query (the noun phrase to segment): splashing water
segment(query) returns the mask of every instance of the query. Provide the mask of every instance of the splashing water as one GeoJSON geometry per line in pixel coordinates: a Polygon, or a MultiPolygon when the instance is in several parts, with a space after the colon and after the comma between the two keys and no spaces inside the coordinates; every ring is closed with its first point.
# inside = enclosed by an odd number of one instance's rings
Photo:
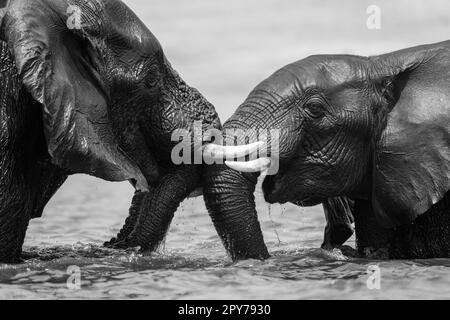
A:
{"type": "MultiPolygon", "coordinates": [[[[151,254],[144,254],[135,250],[113,250],[102,247],[101,243],[118,231],[125,218],[132,192],[127,184],[113,185],[84,177],[71,178],[71,183],[49,206],[43,219],[32,221],[25,245],[24,263],[17,265],[0,265],[0,298],[38,298],[42,299],[65,298],[83,299],[88,298],[105,299],[110,298],[213,299],[218,298],[241,299],[362,298],[439,298],[450,297],[450,259],[439,259],[416,261],[376,261],[353,258],[351,249],[328,252],[320,249],[325,221],[320,207],[306,209],[301,215],[297,206],[286,205],[278,215],[258,197],[257,208],[260,213],[267,210],[269,214],[260,214],[260,220],[266,242],[272,257],[265,261],[248,260],[232,263],[227,256],[210,220],[201,198],[192,200],[192,205],[184,205],[183,214],[177,213],[164,245],[159,251],[151,254]],[[372,265],[379,265],[381,277],[381,290],[371,290],[367,287],[368,271],[372,265]],[[81,285],[79,289],[69,289],[68,282],[74,275],[68,272],[70,266],[78,266],[81,285]],[[96,202],[90,199],[92,193],[96,195],[96,202]],[[111,199],[117,202],[111,207],[111,199]]],[[[353,240],[348,244],[354,246],[353,240]]]]}

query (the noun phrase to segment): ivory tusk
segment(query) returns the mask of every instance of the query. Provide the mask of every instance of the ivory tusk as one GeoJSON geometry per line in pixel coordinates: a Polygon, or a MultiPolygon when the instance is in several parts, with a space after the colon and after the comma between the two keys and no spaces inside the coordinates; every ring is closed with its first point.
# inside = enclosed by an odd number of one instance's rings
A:
{"type": "Polygon", "coordinates": [[[203,151],[204,157],[215,160],[228,159],[239,158],[244,157],[258,151],[258,149],[264,145],[264,142],[260,141],[251,144],[238,146],[224,146],[213,144],[208,144],[204,147],[203,151]]]}
{"type": "Polygon", "coordinates": [[[261,172],[266,170],[270,167],[271,163],[271,159],[266,157],[265,158],[261,158],[251,161],[246,162],[232,161],[225,161],[225,163],[228,167],[237,171],[244,172],[261,172]]]}

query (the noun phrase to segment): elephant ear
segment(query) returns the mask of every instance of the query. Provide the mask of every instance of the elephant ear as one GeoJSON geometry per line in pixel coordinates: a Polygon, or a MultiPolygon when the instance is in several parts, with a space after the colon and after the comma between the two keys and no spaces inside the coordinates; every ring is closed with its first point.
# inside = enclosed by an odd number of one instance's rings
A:
{"type": "Polygon", "coordinates": [[[110,181],[120,181],[129,180],[133,182],[138,190],[146,190],[148,185],[138,166],[120,149],[113,132],[108,111],[109,93],[95,63],[99,60],[98,51],[93,46],[88,34],[82,34],[82,30],[70,30],[69,25],[76,26],[77,20],[75,8],[65,1],[23,0],[14,0],[6,9],[2,20],[1,33],[2,40],[7,42],[17,67],[19,76],[24,86],[34,99],[42,105],[45,135],[48,147],[53,163],[73,173],[86,173],[110,181]]]}
{"type": "Polygon", "coordinates": [[[398,87],[397,100],[391,111],[387,114],[387,124],[381,136],[374,158],[372,202],[377,219],[384,227],[393,227],[411,222],[417,217],[427,211],[444,197],[450,188],[450,92],[447,87],[450,80],[450,73],[446,69],[438,77],[432,71],[432,59],[425,64],[399,75],[396,79],[398,87]]]}

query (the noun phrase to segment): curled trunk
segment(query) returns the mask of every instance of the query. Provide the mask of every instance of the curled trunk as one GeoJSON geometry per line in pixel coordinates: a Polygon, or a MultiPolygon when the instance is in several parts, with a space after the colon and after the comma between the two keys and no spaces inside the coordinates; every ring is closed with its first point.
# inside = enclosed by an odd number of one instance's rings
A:
{"type": "Polygon", "coordinates": [[[117,235],[117,236],[113,238],[109,241],[104,244],[107,247],[114,247],[118,243],[123,241],[131,234],[135,227],[138,219],[141,207],[146,196],[149,196],[149,193],[138,191],[136,191],[133,197],[131,205],[129,211],[129,215],[126,219],[124,225],[117,235]]]}
{"type": "Polygon", "coordinates": [[[265,259],[270,256],[264,242],[255,207],[255,201],[254,194],[257,178],[257,174],[243,174],[233,170],[223,165],[207,166],[204,175],[204,197],[206,205],[215,227],[226,249],[233,260],[246,259],[250,258],[259,259],[265,259]]]}
{"type": "Polygon", "coordinates": [[[194,166],[182,166],[166,174],[156,187],[149,192],[137,192],[134,197],[130,210],[130,214],[126,221],[125,225],[119,233],[118,236],[104,245],[117,248],[124,248],[140,246],[142,251],[154,251],[164,239],[171,222],[177,209],[180,204],[190,193],[197,184],[199,176],[199,169],[194,166]]]}

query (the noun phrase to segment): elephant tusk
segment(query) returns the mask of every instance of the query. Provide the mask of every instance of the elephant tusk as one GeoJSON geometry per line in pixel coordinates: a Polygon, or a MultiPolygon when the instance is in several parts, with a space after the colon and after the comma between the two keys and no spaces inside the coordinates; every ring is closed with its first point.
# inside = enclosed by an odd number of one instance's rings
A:
{"type": "Polygon", "coordinates": [[[213,144],[207,144],[203,149],[203,153],[205,158],[216,160],[229,159],[239,158],[244,157],[258,151],[258,149],[264,145],[264,142],[260,141],[254,143],[245,145],[237,146],[224,146],[213,144]]]}
{"type": "Polygon", "coordinates": [[[270,167],[271,163],[271,159],[266,157],[265,158],[261,158],[251,161],[246,162],[232,161],[225,161],[225,163],[228,167],[237,171],[244,172],[261,172],[266,170],[270,167]]]}

